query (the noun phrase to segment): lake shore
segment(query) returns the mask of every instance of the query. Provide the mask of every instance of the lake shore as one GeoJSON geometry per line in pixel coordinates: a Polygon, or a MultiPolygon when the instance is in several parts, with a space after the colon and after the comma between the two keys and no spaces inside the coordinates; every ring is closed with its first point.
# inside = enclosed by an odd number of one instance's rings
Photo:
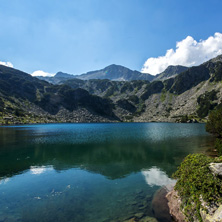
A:
{"type": "Polygon", "coordinates": [[[181,222],[190,221],[191,219],[195,222],[199,221],[206,222],[218,222],[222,220],[222,205],[220,197],[221,193],[216,189],[221,186],[222,182],[221,175],[222,177],[222,160],[220,157],[214,158],[205,157],[200,154],[195,156],[190,154],[182,163],[180,167],[174,176],[178,177],[178,181],[171,191],[166,194],[166,197],[168,201],[169,211],[172,217],[176,221],[181,222]],[[194,168],[191,172],[186,175],[187,179],[182,179],[185,175],[183,175],[184,170],[189,171],[185,164],[191,160],[192,157],[195,162],[195,158],[200,161],[205,161],[206,158],[206,164],[196,163],[194,168]],[[197,170],[199,177],[199,181],[196,181],[195,174],[197,170]],[[184,193],[185,189],[190,194],[187,199],[184,193]],[[196,164],[200,165],[199,169],[196,169],[196,164]],[[201,179],[201,173],[204,173],[204,175],[201,179]],[[189,204],[195,205],[189,208],[189,204]],[[195,195],[197,199],[193,199],[195,195]],[[216,195],[218,199],[213,196],[216,195]],[[179,181],[183,180],[183,182],[179,181]],[[192,190],[194,186],[194,190],[192,190]],[[208,187],[208,189],[205,188],[208,187]]]}

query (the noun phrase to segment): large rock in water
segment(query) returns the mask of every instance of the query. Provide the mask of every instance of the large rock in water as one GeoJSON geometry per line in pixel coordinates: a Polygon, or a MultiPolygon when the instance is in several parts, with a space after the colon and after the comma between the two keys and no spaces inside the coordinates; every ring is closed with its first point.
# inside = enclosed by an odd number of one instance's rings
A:
{"type": "Polygon", "coordinates": [[[164,188],[160,188],[155,194],[152,203],[152,210],[155,216],[159,222],[171,222],[172,220],[171,216],[169,212],[168,201],[166,197],[166,195],[168,191],[165,186],[164,188]]]}

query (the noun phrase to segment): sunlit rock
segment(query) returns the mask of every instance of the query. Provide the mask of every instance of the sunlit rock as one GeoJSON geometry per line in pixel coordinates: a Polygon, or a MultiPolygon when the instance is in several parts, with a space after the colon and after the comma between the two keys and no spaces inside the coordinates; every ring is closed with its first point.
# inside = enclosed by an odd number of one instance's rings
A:
{"type": "Polygon", "coordinates": [[[222,163],[210,163],[209,168],[214,175],[222,176],[222,163]]]}

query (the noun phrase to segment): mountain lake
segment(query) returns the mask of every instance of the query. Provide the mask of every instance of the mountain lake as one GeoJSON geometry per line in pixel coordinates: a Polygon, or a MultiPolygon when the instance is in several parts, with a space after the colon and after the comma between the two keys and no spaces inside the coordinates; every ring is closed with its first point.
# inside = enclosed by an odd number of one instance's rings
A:
{"type": "Polygon", "coordinates": [[[135,217],[145,221],[155,221],[155,217],[160,222],[172,221],[165,215],[157,214],[151,205],[156,193],[161,187],[176,183],[171,177],[185,156],[191,153],[206,152],[212,145],[213,137],[206,132],[204,124],[153,123],[78,123],[76,124],[51,124],[25,125],[0,127],[0,221],[23,221],[28,222],[37,221],[54,222],[59,221],[92,222],[127,221],[135,217]]]}

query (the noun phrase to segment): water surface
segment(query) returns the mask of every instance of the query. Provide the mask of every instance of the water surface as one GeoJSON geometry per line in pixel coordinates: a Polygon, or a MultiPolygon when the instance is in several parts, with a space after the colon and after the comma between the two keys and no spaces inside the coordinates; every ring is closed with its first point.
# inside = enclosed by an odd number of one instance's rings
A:
{"type": "Polygon", "coordinates": [[[136,216],[141,219],[147,216],[156,217],[160,221],[164,221],[160,216],[153,213],[151,204],[154,194],[160,187],[174,182],[170,177],[185,156],[190,153],[203,152],[212,145],[212,137],[206,133],[204,124],[143,123],[125,123],[103,124],[60,124],[30,125],[0,128],[0,221],[54,221],[94,222],[123,221],[136,216]]]}

